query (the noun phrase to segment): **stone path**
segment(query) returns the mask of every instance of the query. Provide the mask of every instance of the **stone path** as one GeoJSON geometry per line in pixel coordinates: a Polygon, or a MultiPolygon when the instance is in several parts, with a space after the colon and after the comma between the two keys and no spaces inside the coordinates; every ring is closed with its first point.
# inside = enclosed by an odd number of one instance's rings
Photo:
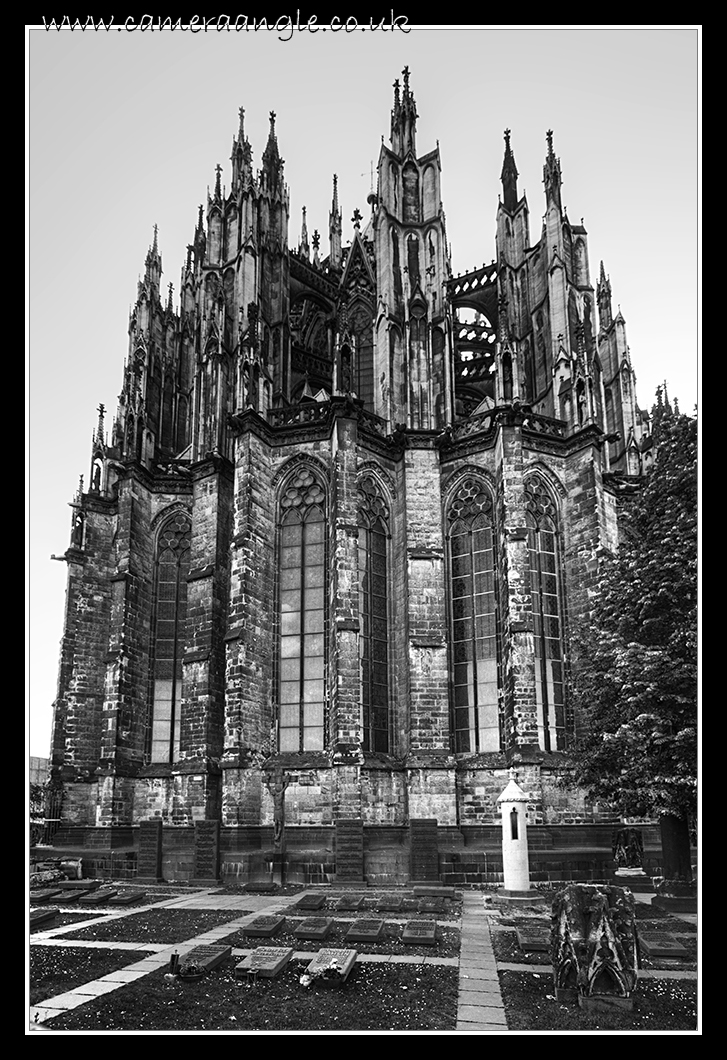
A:
{"type": "Polygon", "coordinates": [[[456,1031],[499,1032],[507,1031],[507,1025],[490,931],[489,921],[484,909],[482,893],[465,891],[463,897],[459,967],[459,989],[456,1031]]]}

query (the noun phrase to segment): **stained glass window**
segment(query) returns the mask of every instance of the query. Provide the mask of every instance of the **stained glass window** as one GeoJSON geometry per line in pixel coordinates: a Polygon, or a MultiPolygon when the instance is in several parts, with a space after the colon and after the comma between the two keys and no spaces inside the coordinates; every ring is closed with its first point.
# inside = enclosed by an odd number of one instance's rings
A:
{"type": "Polygon", "coordinates": [[[460,486],[448,509],[449,536],[450,624],[451,631],[450,670],[452,693],[452,728],[455,753],[495,751],[500,749],[499,695],[500,680],[499,653],[499,622],[492,499],[484,485],[473,478],[468,478],[460,486]]]}
{"type": "Polygon", "coordinates": [[[372,478],[366,477],[359,488],[359,593],[360,627],[359,645],[361,669],[363,744],[365,750],[385,753],[389,752],[389,698],[387,564],[388,540],[388,512],[372,478]]]}
{"type": "Polygon", "coordinates": [[[548,751],[564,748],[566,735],[561,611],[560,598],[560,558],[555,505],[545,487],[535,479],[526,485],[526,514],[530,567],[530,579],[534,624],[535,681],[539,743],[542,749],[548,751]]]}
{"type": "Polygon", "coordinates": [[[279,552],[279,700],[278,723],[280,751],[322,750],[324,746],[325,670],[325,622],[327,597],[325,495],[323,487],[309,468],[303,467],[288,483],[280,501],[279,552]]]}
{"type": "Polygon", "coordinates": [[[191,524],[185,514],[179,513],[165,524],[158,538],[156,566],[156,596],[153,653],[153,703],[151,733],[150,756],[152,762],[173,762],[179,753],[182,691],[182,666],[185,638],[185,625],[187,605],[187,577],[189,566],[191,524]]]}

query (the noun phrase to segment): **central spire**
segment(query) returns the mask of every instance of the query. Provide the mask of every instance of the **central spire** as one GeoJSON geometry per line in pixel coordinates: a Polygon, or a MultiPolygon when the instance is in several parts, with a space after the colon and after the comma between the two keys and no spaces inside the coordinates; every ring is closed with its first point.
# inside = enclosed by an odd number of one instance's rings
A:
{"type": "Polygon", "coordinates": [[[394,82],[394,105],[391,118],[391,139],[392,151],[401,157],[409,153],[416,157],[416,123],[417,115],[415,99],[409,87],[409,69],[407,65],[402,72],[403,80],[403,90],[400,96],[400,87],[398,79],[394,82]]]}
{"type": "Polygon", "coordinates": [[[503,187],[503,204],[510,213],[514,212],[517,206],[518,198],[517,185],[518,173],[510,143],[511,130],[507,128],[504,132],[505,146],[505,154],[501,174],[501,180],[503,187]]]}
{"type": "Polygon", "coordinates": [[[553,130],[548,130],[546,134],[548,149],[543,172],[543,180],[545,187],[547,204],[553,202],[561,210],[561,191],[562,179],[559,159],[555,155],[553,149],[553,130]]]}

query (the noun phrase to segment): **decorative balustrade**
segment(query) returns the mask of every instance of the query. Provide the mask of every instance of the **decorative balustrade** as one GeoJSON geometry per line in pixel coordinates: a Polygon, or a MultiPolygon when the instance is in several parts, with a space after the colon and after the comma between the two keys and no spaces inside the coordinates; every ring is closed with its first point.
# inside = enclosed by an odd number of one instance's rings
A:
{"type": "Polygon", "coordinates": [[[458,422],[452,427],[450,439],[452,443],[477,434],[486,434],[494,429],[496,418],[492,410],[471,417],[466,420],[458,422]]]}
{"type": "Polygon", "coordinates": [[[387,421],[376,415],[362,408],[359,411],[359,422],[363,428],[382,437],[387,437],[389,432],[387,430],[387,421]]]}
{"type": "Polygon", "coordinates": [[[326,421],[331,407],[331,402],[305,402],[300,404],[268,410],[268,423],[274,427],[298,425],[326,421]]]}
{"type": "Polygon", "coordinates": [[[528,412],[524,417],[522,424],[523,429],[548,436],[559,438],[565,438],[568,431],[568,424],[564,421],[555,419],[531,412],[528,412]]]}

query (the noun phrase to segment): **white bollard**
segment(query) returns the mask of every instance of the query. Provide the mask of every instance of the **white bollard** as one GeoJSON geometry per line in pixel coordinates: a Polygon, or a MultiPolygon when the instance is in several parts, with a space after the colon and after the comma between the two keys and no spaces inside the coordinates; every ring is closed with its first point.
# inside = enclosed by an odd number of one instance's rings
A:
{"type": "Polygon", "coordinates": [[[525,807],[529,799],[512,777],[496,802],[501,805],[502,823],[502,847],[503,857],[504,893],[511,892],[520,893],[529,891],[531,886],[530,882],[526,816],[525,807]]]}

